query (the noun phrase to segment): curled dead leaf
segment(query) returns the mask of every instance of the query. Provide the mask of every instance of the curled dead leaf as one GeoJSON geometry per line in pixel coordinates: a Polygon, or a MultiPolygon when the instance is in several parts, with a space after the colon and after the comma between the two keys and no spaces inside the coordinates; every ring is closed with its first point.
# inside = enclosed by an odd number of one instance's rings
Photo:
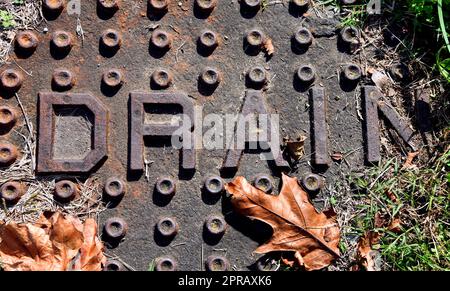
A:
{"type": "Polygon", "coordinates": [[[0,259],[4,270],[9,271],[64,271],[71,270],[100,271],[106,259],[103,253],[103,245],[97,236],[97,225],[94,219],[88,219],[83,223],[77,218],[59,213],[45,212],[36,223],[18,224],[14,222],[0,224],[0,259]]]}
{"type": "Polygon", "coordinates": [[[382,228],[386,226],[388,220],[385,215],[383,215],[379,212],[378,212],[375,214],[374,223],[375,228],[382,228]]]}
{"type": "Polygon", "coordinates": [[[383,72],[379,71],[376,71],[372,73],[372,77],[371,78],[375,85],[382,91],[386,93],[390,90],[389,89],[392,85],[392,84],[388,76],[383,72]]]}
{"type": "Polygon", "coordinates": [[[300,135],[297,139],[293,140],[288,139],[285,141],[286,147],[290,156],[296,161],[300,159],[304,156],[305,152],[304,148],[305,142],[307,138],[306,136],[300,135]]]}
{"type": "Polygon", "coordinates": [[[340,256],[338,246],[340,238],[340,230],[337,224],[335,211],[318,212],[309,200],[307,193],[299,185],[297,179],[283,174],[282,179],[282,188],[278,196],[269,195],[252,186],[244,177],[237,177],[233,182],[226,184],[226,189],[231,195],[231,202],[236,212],[248,217],[259,220],[270,225],[273,230],[272,236],[267,242],[256,249],[256,253],[263,254],[275,251],[293,252],[296,264],[303,267],[307,270],[319,270],[331,264],[336,258],[340,256]]]}
{"type": "Polygon", "coordinates": [[[375,73],[376,71],[377,73],[377,69],[373,67],[368,67],[367,69],[367,73],[371,75],[375,73]]]}
{"type": "Polygon", "coordinates": [[[400,218],[393,218],[389,226],[388,227],[389,230],[397,234],[402,232],[402,224],[400,218]]]}
{"type": "Polygon", "coordinates": [[[361,237],[358,243],[357,250],[357,258],[359,263],[368,271],[377,271],[381,270],[376,261],[378,255],[379,255],[378,251],[374,250],[373,246],[379,243],[380,238],[380,234],[372,231],[368,231],[361,237]]]}
{"type": "Polygon", "coordinates": [[[413,160],[418,156],[420,152],[418,151],[416,152],[412,152],[408,153],[407,158],[404,164],[403,163],[402,170],[404,170],[413,169],[417,167],[417,166],[413,164],[413,160]]]}
{"type": "Polygon", "coordinates": [[[285,265],[292,268],[293,267],[295,266],[295,261],[290,258],[288,258],[282,257],[281,260],[283,263],[285,265]]]}
{"type": "Polygon", "coordinates": [[[397,203],[399,202],[397,197],[394,193],[390,191],[386,191],[386,194],[387,196],[392,202],[397,203]]]}
{"type": "Polygon", "coordinates": [[[343,153],[339,152],[334,152],[331,156],[332,160],[336,162],[341,162],[343,159],[343,153]]]}
{"type": "Polygon", "coordinates": [[[272,40],[269,38],[267,38],[264,42],[263,47],[266,52],[266,53],[268,56],[272,56],[274,54],[275,50],[272,40]]]}

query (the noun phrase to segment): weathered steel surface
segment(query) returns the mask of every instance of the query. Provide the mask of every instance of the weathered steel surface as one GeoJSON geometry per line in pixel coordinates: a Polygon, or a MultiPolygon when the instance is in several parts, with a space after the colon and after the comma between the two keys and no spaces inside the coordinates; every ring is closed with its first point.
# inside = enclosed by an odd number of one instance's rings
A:
{"type": "MultiPolygon", "coordinates": [[[[93,174],[102,178],[105,185],[105,201],[114,201],[101,216],[105,239],[112,253],[137,269],[146,270],[153,260],[157,270],[171,269],[188,270],[213,269],[268,269],[256,262],[259,257],[251,252],[271,235],[269,227],[233,213],[222,184],[241,174],[272,195],[278,194],[280,169],[274,165],[259,158],[260,151],[246,150],[234,156],[229,165],[237,168],[232,174],[220,172],[222,165],[228,162],[226,149],[192,151],[186,148],[181,156],[162,135],[168,135],[174,128],[164,125],[167,116],[190,112],[193,105],[201,106],[203,114],[234,114],[254,108],[245,102],[246,95],[257,99],[258,111],[280,114],[280,136],[295,138],[303,134],[312,141],[311,122],[320,122],[320,132],[316,132],[315,149],[305,142],[305,156],[292,173],[300,178],[311,172],[310,157],[320,155],[319,164],[329,164],[329,169],[322,174],[326,184],[339,178],[339,168],[328,161],[331,152],[349,153],[344,160],[355,169],[364,164],[363,122],[358,117],[358,69],[346,66],[357,61],[350,53],[358,45],[357,32],[351,30],[339,31],[336,20],[317,17],[313,11],[303,18],[305,8],[293,3],[289,5],[271,5],[263,11],[237,1],[218,1],[214,9],[203,9],[192,1],[167,1],[168,5],[159,7],[160,1],[120,1],[119,7],[107,7],[112,1],[81,1],[83,13],[79,16],[78,31],[84,34],[76,36],[77,15],[69,15],[59,7],[52,7],[58,1],[47,1],[45,12],[48,22],[39,27],[31,44],[19,42],[14,57],[21,68],[12,64],[1,69],[0,104],[21,112],[13,93],[18,92],[29,118],[38,128],[38,172],[47,174],[57,172],[82,174],[80,178],[93,174]],[[85,118],[92,127],[75,129],[66,122],[57,125],[53,122],[68,117],[85,118]],[[70,112],[55,116],[54,105],[81,106],[83,114],[70,117],[70,112]],[[89,142],[70,138],[64,134],[86,139],[91,131],[93,138],[89,148],[78,152],[72,148],[89,142]],[[310,87],[319,88],[321,105],[308,99],[310,87]],[[275,51],[271,57],[261,45],[270,38],[275,51]],[[58,137],[71,142],[54,145],[55,127],[58,137]],[[53,147],[62,145],[55,155],[64,160],[54,159],[53,147]],[[154,118],[165,121],[160,125],[150,123],[154,118]],[[315,110],[313,121],[309,118],[311,110],[315,110]],[[41,92],[41,102],[38,109],[38,97],[41,92]],[[346,77],[357,82],[345,82],[346,77]]],[[[15,131],[7,129],[2,118],[0,142],[23,146],[23,140],[15,131]]],[[[120,262],[111,261],[107,269],[124,269],[120,262]]]]}

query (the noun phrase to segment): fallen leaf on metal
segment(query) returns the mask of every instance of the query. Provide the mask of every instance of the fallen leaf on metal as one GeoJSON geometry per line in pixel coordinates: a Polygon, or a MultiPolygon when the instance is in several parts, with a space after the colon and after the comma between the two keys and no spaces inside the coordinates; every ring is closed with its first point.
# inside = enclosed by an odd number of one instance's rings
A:
{"type": "Polygon", "coordinates": [[[226,189],[231,195],[231,202],[238,213],[269,224],[273,230],[273,234],[269,241],[257,248],[254,252],[262,254],[277,251],[294,252],[295,263],[307,270],[319,270],[331,264],[339,255],[338,247],[340,236],[340,230],[336,221],[336,215],[331,209],[320,214],[311,203],[307,194],[299,185],[297,179],[283,174],[283,186],[278,196],[268,195],[254,187],[242,177],[238,177],[232,182],[227,184],[226,189]]]}
{"type": "Polygon", "coordinates": [[[275,48],[271,39],[269,37],[264,43],[264,49],[266,52],[268,56],[272,56],[274,54],[275,50],[275,48]]]}

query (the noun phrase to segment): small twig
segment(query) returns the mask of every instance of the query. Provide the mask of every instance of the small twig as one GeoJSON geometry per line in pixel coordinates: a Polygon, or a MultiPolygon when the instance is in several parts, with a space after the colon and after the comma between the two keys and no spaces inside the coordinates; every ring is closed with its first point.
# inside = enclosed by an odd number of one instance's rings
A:
{"type": "Polygon", "coordinates": [[[84,45],[84,41],[85,39],[84,35],[84,31],[82,27],[81,22],[79,18],[77,18],[77,25],[76,29],[77,35],[81,37],[82,41],[82,46],[84,45]]]}
{"type": "MultiPolygon", "coordinates": [[[[25,110],[21,101],[17,93],[15,93],[15,96],[20,107],[26,123],[30,136],[31,142],[35,141],[34,140],[34,133],[32,125],[25,110]]],[[[31,171],[34,172],[35,166],[35,160],[34,151],[30,142],[30,140],[26,140],[27,144],[28,148],[29,147],[31,159],[31,171]]]]}
{"type": "Polygon", "coordinates": [[[14,57],[12,58],[15,64],[16,65],[24,72],[29,76],[33,76],[31,71],[31,73],[30,73],[23,68],[23,67],[18,64],[14,57]]]}
{"type": "Polygon", "coordinates": [[[176,58],[176,62],[178,62],[178,54],[179,52],[186,43],[186,41],[185,41],[177,48],[175,58],[176,58]]]}
{"type": "Polygon", "coordinates": [[[169,25],[169,26],[172,30],[178,34],[180,34],[180,33],[173,25],[169,25]]]}

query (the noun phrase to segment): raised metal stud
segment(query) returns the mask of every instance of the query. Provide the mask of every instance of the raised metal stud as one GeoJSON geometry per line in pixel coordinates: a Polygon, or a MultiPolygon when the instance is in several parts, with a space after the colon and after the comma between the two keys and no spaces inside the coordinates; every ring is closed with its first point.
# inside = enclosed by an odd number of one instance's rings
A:
{"type": "Polygon", "coordinates": [[[260,9],[261,5],[261,0],[243,0],[242,3],[244,5],[248,8],[253,9],[260,9]]]}
{"type": "Polygon", "coordinates": [[[126,271],[126,269],[122,263],[116,260],[114,260],[110,259],[109,261],[108,259],[103,269],[103,271],[126,271]]]}
{"type": "Polygon", "coordinates": [[[204,85],[211,86],[216,86],[220,83],[221,79],[220,73],[214,68],[209,68],[209,67],[204,69],[200,76],[200,79],[204,85]]]}
{"type": "Polygon", "coordinates": [[[340,0],[341,4],[345,5],[349,5],[356,4],[357,0],[340,0]]]}
{"type": "Polygon", "coordinates": [[[197,7],[203,11],[211,11],[215,8],[217,4],[217,0],[195,0],[195,4],[197,7]]]}
{"type": "Polygon", "coordinates": [[[260,174],[256,176],[253,183],[255,187],[262,191],[266,193],[270,193],[273,189],[273,183],[271,178],[267,175],[263,174],[260,174]]]}
{"type": "Polygon", "coordinates": [[[206,261],[205,266],[208,271],[225,271],[229,270],[230,264],[227,258],[223,256],[217,255],[212,255],[208,257],[206,261]]]}
{"type": "Polygon", "coordinates": [[[172,73],[164,69],[158,69],[156,70],[155,70],[151,77],[151,82],[159,88],[167,88],[171,85],[173,81],[173,78],[172,73]]]}
{"type": "Polygon", "coordinates": [[[165,196],[172,196],[175,194],[176,190],[176,186],[175,182],[172,178],[168,177],[159,177],[157,181],[155,186],[158,193],[165,196]]]}
{"type": "Polygon", "coordinates": [[[123,219],[119,217],[113,217],[108,219],[105,223],[104,228],[104,233],[111,239],[122,239],[126,235],[128,230],[128,226],[124,219],[123,219]]]}
{"type": "Polygon", "coordinates": [[[309,6],[309,0],[291,0],[291,2],[295,7],[300,8],[305,8],[309,6]]]}
{"type": "Polygon", "coordinates": [[[247,76],[249,81],[254,85],[264,85],[267,81],[267,75],[266,71],[263,67],[257,66],[252,68],[248,71],[248,72],[247,76]]]}
{"type": "Polygon", "coordinates": [[[349,64],[345,66],[344,65],[342,72],[342,74],[345,80],[353,82],[357,81],[361,78],[362,74],[361,68],[358,65],[354,64],[349,64]]]}
{"type": "Polygon", "coordinates": [[[43,7],[49,11],[52,12],[61,12],[64,8],[65,4],[64,0],[43,0],[43,7]]]}
{"type": "Polygon", "coordinates": [[[168,9],[168,1],[166,0],[148,0],[148,4],[151,9],[155,11],[161,12],[169,10],[168,9]]]}
{"type": "Polygon", "coordinates": [[[315,79],[316,75],[316,72],[313,66],[309,65],[302,65],[297,71],[297,77],[301,82],[306,83],[313,83],[315,79]]]}
{"type": "Polygon", "coordinates": [[[160,234],[165,237],[173,237],[177,234],[179,230],[179,226],[175,218],[169,217],[164,217],[159,220],[156,225],[156,229],[159,233],[160,234]]]}
{"type": "Polygon", "coordinates": [[[17,116],[15,110],[8,106],[0,106],[0,132],[1,134],[4,129],[9,129],[13,127],[17,121],[17,116]]]}
{"type": "Polygon", "coordinates": [[[390,71],[391,75],[395,80],[400,82],[408,79],[410,73],[409,70],[407,66],[403,64],[396,64],[392,66],[391,65],[390,71]]]}
{"type": "Polygon", "coordinates": [[[247,34],[245,39],[247,44],[253,48],[258,48],[262,47],[265,41],[266,37],[264,33],[261,30],[257,29],[251,29],[247,34]]]}
{"type": "Polygon", "coordinates": [[[161,29],[157,29],[152,33],[151,40],[151,44],[156,48],[162,50],[168,50],[171,48],[172,42],[172,35],[167,32],[161,29]]]}
{"type": "Polygon", "coordinates": [[[302,180],[302,185],[307,192],[313,193],[318,192],[323,186],[323,178],[316,174],[311,173],[306,175],[305,175],[302,180]]]}
{"type": "Polygon", "coordinates": [[[222,235],[224,234],[227,228],[227,224],[223,216],[219,215],[209,215],[205,221],[204,227],[209,234],[217,236],[222,235]]]}
{"type": "Polygon", "coordinates": [[[294,38],[295,42],[298,47],[306,47],[311,45],[313,41],[313,36],[309,29],[305,27],[302,27],[295,33],[294,38]]]}
{"type": "Polygon", "coordinates": [[[58,30],[52,34],[52,46],[57,50],[61,52],[66,52],[70,50],[72,48],[73,44],[73,39],[72,34],[66,31],[58,30]]]}
{"type": "Polygon", "coordinates": [[[209,49],[213,49],[218,46],[218,39],[216,33],[210,30],[203,30],[199,38],[199,44],[203,47],[209,49]]]}
{"type": "Polygon", "coordinates": [[[107,196],[112,199],[118,198],[123,196],[126,192],[126,184],[122,179],[114,177],[111,177],[106,180],[104,187],[104,191],[107,196]]]}
{"type": "Polygon", "coordinates": [[[259,271],[276,271],[278,266],[276,260],[268,258],[264,256],[265,257],[260,258],[256,263],[256,269],[259,271]]]}
{"type": "Polygon", "coordinates": [[[340,38],[342,42],[350,51],[354,51],[359,45],[360,32],[359,31],[356,27],[352,26],[347,26],[342,29],[340,33],[340,38]]]}
{"type": "Polygon", "coordinates": [[[117,31],[113,29],[108,29],[103,32],[103,33],[101,37],[101,41],[103,46],[106,48],[110,49],[114,49],[116,50],[120,48],[122,42],[122,38],[121,34],[117,31]]]}
{"type": "Polygon", "coordinates": [[[115,10],[119,9],[120,0],[98,0],[100,7],[106,10],[115,10]]]}
{"type": "Polygon", "coordinates": [[[116,69],[110,69],[104,73],[102,77],[102,81],[105,85],[109,87],[114,88],[120,87],[123,83],[123,78],[122,73],[120,70],[116,69]]]}
{"type": "Polygon", "coordinates": [[[16,147],[14,145],[7,143],[0,143],[0,167],[5,167],[9,166],[15,162],[18,156],[18,152],[16,147]]]}
{"type": "Polygon", "coordinates": [[[61,90],[68,90],[72,88],[74,86],[75,82],[75,78],[72,73],[72,72],[66,69],[62,68],[58,69],[55,69],[52,75],[52,82],[54,86],[61,90]]]}
{"type": "Polygon", "coordinates": [[[23,77],[22,73],[17,70],[13,69],[7,69],[1,73],[0,78],[0,84],[3,89],[9,93],[14,93],[18,91],[21,87],[23,83],[23,77]]]}
{"type": "Polygon", "coordinates": [[[24,186],[21,182],[12,181],[6,183],[1,186],[0,191],[0,197],[4,199],[6,203],[11,204],[15,204],[20,198],[20,197],[24,195],[24,186]]]}
{"type": "Polygon", "coordinates": [[[204,184],[204,189],[209,193],[214,195],[222,193],[224,190],[224,183],[221,177],[217,176],[211,176],[207,178],[206,177],[204,184]]]}
{"type": "Polygon", "coordinates": [[[67,180],[63,180],[58,182],[55,184],[54,194],[55,198],[61,201],[67,202],[74,199],[78,194],[79,190],[76,184],[71,181],[67,180]]]}
{"type": "Polygon", "coordinates": [[[36,34],[32,31],[20,31],[16,36],[15,40],[16,48],[21,52],[31,53],[35,51],[39,43],[39,40],[36,34]]]}
{"type": "Polygon", "coordinates": [[[156,259],[155,260],[155,270],[158,271],[175,271],[178,269],[178,265],[176,261],[176,260],[171,257],[167,256],[163,256],[165,257],[160,257],[156,259]]]}

